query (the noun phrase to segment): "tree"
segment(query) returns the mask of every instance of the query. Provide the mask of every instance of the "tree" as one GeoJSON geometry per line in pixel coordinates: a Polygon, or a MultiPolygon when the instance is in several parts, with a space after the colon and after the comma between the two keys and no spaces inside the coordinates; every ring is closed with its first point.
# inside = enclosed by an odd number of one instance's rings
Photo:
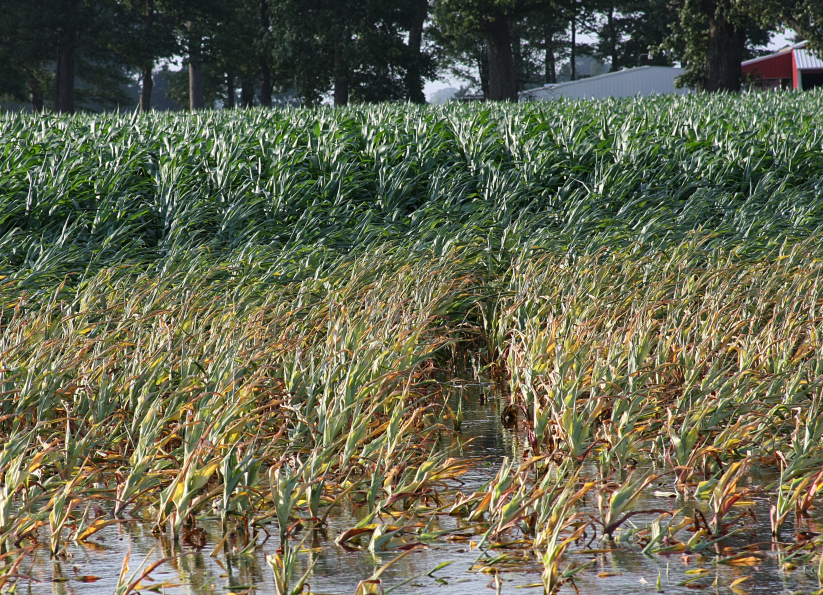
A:
{"type": "Polygon", "coordinates": [[[557,65],[560,60],[568,55],[568,48],[571,44],[571,36],[567,37],[568,27],[561,8],[556,4],[549,4],[545,9],[537,11],[536,20],[538,27],[536,33],[541,42],[544,55],[543,59],[544,67],[544,84],[552,84],[557,82],[557,65]]]}
{"type": "Polygon", "coordinates": [[[710,92],[739,92],[742,73],[741,64],[749,52],[748,41],[757,46],[768,41],[770,24],[765,22],[755,3],[749,0],[680,0],[677,10],[678,18],[673,27],[673,35],[666,40],[664,47],[680,55],[681,61],[688,71],[678,82],[710,92]]]}
{"type": "Polygon", "coordinates": [[[755,0],[761,24],[773,24],[794,30],[799,37],[808,41],[810,48],[823,53],[823,3],[818,0],[755,0]]]}
{"type": "Polygon", "coordinates": [[[469,82],[466,92],[473,88],[480,90],[484,97],[488,97],[488,57],[484,36],[458,28],[448,30],[441,27],[433,27],[430,32],[437,54],[437,62],[441,69],[446,70],[455,77],[469,82]]]}
{"type": "Polygon", "coordinates": [[[151,110],[151,97],[154,84],[153,73],[158,61],[165,58],[171,58],[182,51],[178,33],[185,4],[182,0],[119,0],[114,26],[117,34],[115,40],[116,50],[128,64],[137,69],[140,74],[141,87],[140,108],[143,113],[151,110]]]}
{"type": "Polygon", "coordinates": [[[32,4],[27,5],[22,2],[0,2],[0,62],[3,66],[0,70],[0,95],[4,95],[14,100],[31,103],[33,111],[43,110],[46,90],[52,83],[51,76],[46,69],[47,62],[53,59],[53,44],[44,35],[48,28],[48,15],[43,0],[32,0],[32,4]]]}
{"type": "Polygon", "coordinates": [[[518,85],[515,70],[510,22],[519,16],[533,9],[534,4],[527,4],[527,0],[436,0],[433,13],[436,23],[442,31],[443,37],[458,40],[482,35],[485,46],[488,71],[488,81],[484,90],[486,99],[496,101],[517,101],[518,85]]]}
{"type": "Polygon", "coordinates": [[[409,62],[406,72],[405,81],[407,96],[411,102],[423,104],[426,100],[423,91],[423,72],[430,69],[431,63],[428,54],[423,51],[423,36],[425,23],[428,17],[429,7],[428,0],[413,0],[413,10],[410,15],[408,42],[409,54],[409,62]]]}
{"type": "Polygon", "coordinates": [[[596,32],[597,36],[596,56],[611,63],[611,69],[616,70],[644,65],[665,65],[669,66],[673,63],[671,55],[660,51],[659,48],[671,33],[670,24],[678,17],[668,0],[598,0],[597,9],[601,16],[596,32]]]}
{"type": "Polygon", "coordinates": [[[57,112],[72,113],[79,107],[96,108],[120,104],[128,100],[123,88],[127,82],[127,65],[116,50],[114,23],[119,6],[116,0],[4,0],[0,5],[0,55],[3,65],[0,81],[3,91],[18,99],[27,94],[34,110],[44,109],[51,95],[51,105],[57,112]]]}
{"type": "Polygon", "coordinates": [[[291,73],[294,86],[304,103],[317,103],[330,91],[335,105],[342,106],[351,101],[386,101],[408,99],[422,101],[422,80],[433,75],[429,55],[422,47],[421,14],[424,8],[417,0],[398,0],[394,2],[379,0],[281,0],[272,6],[273,44],[276,62],[291,73]]]}

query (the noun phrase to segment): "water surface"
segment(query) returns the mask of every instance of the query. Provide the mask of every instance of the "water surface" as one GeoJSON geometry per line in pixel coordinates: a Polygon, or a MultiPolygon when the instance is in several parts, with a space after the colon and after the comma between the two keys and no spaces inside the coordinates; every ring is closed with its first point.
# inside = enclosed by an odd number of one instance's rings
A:
{"type": "MultiPolygon", "coordinates": [[[[173,558],[157,568],[141,586],[145,589],[154,586],[154,592],[178,595],[229,594],[233,593],[274,594],[273,576],[264,558],[278,549],[276,522],[266,528],[274,535],[249,555],[227,555],[223,550],[213,553],[222,536],[217,519],[202,521],[201,525],[207,532],[206,547],[199,549],[153,535],[149,523],[130,522],[104,529],[93,537],[94,544],[69,545],[70,560],[49,560],[47,547],[25,562],[19,572],[33,579],[19,583],[18,593],[80,595],[113,594],[124,558],[128,555],[131,570],[164,558],[173,558]]],[[[713,558],[695,555],[645,556],[634,543],[619,544],[618,548],[596,541],[591,548],[618,550],[606,553],[568,554],[565,562],[594,563],[580,574],[576,585],[582,595],[605,593],[639,594],[656,593],[658,580],[664,593],[691,593],[697,590],[771,594],[815,591],[818,580],[802,569],[787,570],[769,535],[769,504],[766,498],[754,496],[748,504],[758,521],[728,540],[727,546],[738,548],[748,546],[760,561],[744,566],[711,565],[713,558]],[[745,576],[749,578],[731,591],[728,585],[745,576]],[[693,572],[701,568],[709,571],[702,574],[693,572]]],[[[443,439],[460,457],[486,457],[461,478],[460,490],[467,494],[479,488],[495,474],[503,457],[522,459],[527,444],[517,429],[504,427],[500,418],[506,399],[495,386],[455,381],[451,406],[456,408],[458,399],[463,399],[462,437],[443,439]]],[[[384,588],[398,595],[433,593],[468,595],[494,593],[493,576],[470,570],[479,552],[470,548],[470,538],[459,535],[452,541],[442,540],[407,555],[382,574],[384,588]],[[453,563],[431,575],[426,574],[446,560],[453,563]]],[[[397,552],[374,554],[363,551],[346,551],[334,543],[335,536],[358,523],[366,509],[346,503],[330,515],[327,529],[297,536],[309,551],[300,555],[301,573],[314,561],[315,567],[308,580],[313,594],[353,595],[359,583],[396,556],[397,552]]],[[[500,574],[503,593],[542,593],[539,583],[542,566],[527,550],[507,550],[513,561],[500,574]]],[[[690,505],[648,492],[637,509],[670,509],[690,505]]],[[[434,518],[429,530],[452,529],[466,526],[466,521],[444,514],[434,518]]],[[[645,525],[654,515],[639,515],[623,526],[626,531],[645,525]]],[[[582,511],[597,514],[595,499],[590,497],[582,511]]],[[[747,479],[752,486],[772,479],[754,475],[747,479]]],[[[814,518],[804,530],[821,531],[821,526],[814,518]]],[[[654,488],[660,495],[670,490],[663,480],[654,488]]],[[[793,529],[791,518],[784,529],[788,537],[793,529]]],[[[572,586],[564,586],[561,592],[574,593],[572,586]]]]}

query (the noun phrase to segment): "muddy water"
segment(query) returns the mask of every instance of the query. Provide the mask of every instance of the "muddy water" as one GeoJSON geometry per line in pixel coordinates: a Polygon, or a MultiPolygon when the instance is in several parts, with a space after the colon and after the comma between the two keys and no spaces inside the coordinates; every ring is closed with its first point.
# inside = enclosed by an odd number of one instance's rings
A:
{"type": "MultiPolygon", "coordinates": [[[[204,520],[201,525],[209,534],[205,549],[174,545],[152,535],[148,524],[129,523],[101,530],[95,537],[96,544],[70,546],[70,560],[50,561],[47,550],[40,551],[32,563],[30,557],[18,571],[33,578],[19,583],[18,593],[89,595],[113,593],[125,557],[129,554],[131,570],[166,557],[175,557],[151,573],[151,581],[143,581],[144,588],[156,585],[156,592],[184,595],[247,593],[252,594],[274,594],[273,576],[264,558],[278,547],[275,536],[250,555],[211,555],[222,534],[217,520],[204,520]]],[[[726,545],[760,550],[763,561],[752,566],[714,566],[709,558],[698,556],[644,556],[636,545],[626,543],[610,553],[569,554],[567,560],[593,564],[579,575],[576,585],[582,595],[605,593],[638,594],[656,593],[658,579],[663,593],[690,593],[695,591],[776,594],[815,591],[818,580],[802,569],[783,570],[780,553],[771,551],[768,500],[755,497],[751,506],[758,522],[754,528],[730,538],[726,545]],[[728,585],[744,576],[749,578],[731,591],[728,585]]],[[[459,456],[488,458],[462,477],[462,491],[468,494],[493,477],[503,456],[522,458],[525,440],[514,430],[504,428],[499,418],[505,401],[493,387],[456,382],[452,406],[456,408],[458,397],[463,399],[462,439],[451,443],[459,456]]],[[[382,574],[384,588],[398,595],[433,593],[464,595],[492,593],[489,574],[468,571],[479,555],[477,550],[471,550],[467,541],[439,541],[406,556],[382,574]],[[447,560],[453,563],[429,576],[428,572],[447,560]]],[[[375,555],[361,551],[347,552],[334,543],[335,536],[359,522],[365,510],[346,505],[331,515],[327,530],[309,535],[304,546],[313,550],[300,555],[301,573],[314,561],[315,567],[308,580],[312,593],[353,595],[358,583],[394,557],[396,552],[375,555]]],[[[542,593],[539,587],[541,566],[533,557],[518,560],[513,570],[500,573],[502,593],[542,593]]],[[[678,508],[685,505],[663,495],[671,487],[660,484],[639,504],[638,509],[678,508]]],[[[462,520],[444,515],[436,517],[429,530],[451,529],[466,525],[462,520]]],[[[631,520],[641,527],[651,518],[640,515],[631,520]]],[[[772,479],[754,476],[748,479],[753,486],[772,479]]],[[[820,531],[822,527],[812,521],[807,530],[820,531]]],[[[784,529],[788,537],[793,529],[791,519],[784,529]]],[[[574,593],[569,585],[560,592],[574,593]]],[[[631,521],[624,526],[625,532],[632,529],[631,521]]],[[[592,548],[606,548],[598,541],[592,548]]],[[[593,501],[588,512],[596,513],[593,501]]]]}

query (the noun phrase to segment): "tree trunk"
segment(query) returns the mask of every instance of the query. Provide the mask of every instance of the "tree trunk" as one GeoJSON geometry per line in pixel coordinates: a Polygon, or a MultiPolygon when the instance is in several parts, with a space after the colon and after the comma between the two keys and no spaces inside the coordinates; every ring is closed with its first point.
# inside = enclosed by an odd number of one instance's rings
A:
{"type": "MultiPolygon", "coordinates": [[[[143,113],[150,111],[151,107],[151,97],[153,85],[152,73],[154,64],[152,59],[146,55],[143,64],[142,69],[142,85],[140,103],[140,108],[143,113]]],[[[146,0],[146,10],[143,21],[144,37],[148,39],[151,33],[154,19],[154,0],[146,0]]]]}
{"type": "Polygon", "coordinates": [[[259,102],[261,106],[270,107],[272,106],[273,89],[273,85],[270,70],[267,63],[262,58],[260,68],[260,93],[259,102]]]}
{"type": "Polygon", "coordinates": [[[522,90],[521,86],[525,75],[523,66],[522,47],[522,42],[520,36],[514,35],[511,40],[512,54],[514,69],[515,79],[517,86],[517,91],[522,90]]]}
{"type": "Polygon", "coordinates": [[[554,47],[553,32],[550,26],[546,24],[545,31],[545,84],[552,84],[556,83],[556,63],[554,51],[554,47]]]}
{"type": "MultiPolygon", "coordinates": [[[[268,56],[263,42],[263,49],[260,54],[260,105],[271,108],[272,102],[273,84],[268,56]]],[[[269,33],[270,22],[268,12],[267,0],[260,0],[259,10],[260,14],[261,37],[260,42],[264,41],[265,37],[269,33]]]]}
{"type": "Polygon", "coordinates": [[[79,42],[78,18],[79,0],[69,0],[66,4],[66,11],[65,18],[58,31],[57,57],[55,81],[56,85],[55,102],[55,110],[60,113],[75,113],[75,55],[79,42]]]}
{"type": "Polygon", "coordinates": [[[58,55],[56,69],[56,87],[55,110],[60,113],[74,113],[75,109],[74,100],[75,75],[74,71],[75,61],[75,48],[73,44],[68,44],[58,48],[58,55]]]}
{"type": "Polygon", "coordinates": [[[479,52],[477,59],[477,63],[480,81],[481,91],[484,98],[489,97],[489,70],[488,53],[483,47],[483,51],[479,52]]]}
{"type": "Polygon", "coordinates": [[[746,35],[744,27],[738,27],[722,19],[711,18],[709,21],[708,40],[706,58],[706,71],[704,86],[705,90],[711,92],[725,91],[732,92],[738,92],[740,88],[742,72],[741,65],[745,45],[746,35]]]}
{"type": "Polygon", "coordinates": [[[153,62],[151,61],[145,63],[142,69],[142,85],[140,103],[140,111],[145,113],[151,110],[151,98],[153,86],[153,79],[152,75],[153,67],[153,62]]]}
{"type": "Polygon", "coordinates": [[[498,16],[488,24],[485,31],[488,57],[489,79],[489,92],[486,99],[493,101],[517,101],[517,81],[515,75],[511,41],[508,23],[504,17],[498,16]]]}
{"type": "Polygon", "coordinates": [[[570,80],[573,81],[576,79],[576,14],[573,13],[571,21],[571,36],[570,59],[570,80]]]}
{"type": "Polygon", "coordinates": [[[226,100],[223,106],[228,109],[231,109],[235,107],[235,95],[236,91],[235,86],[235,77],[233,71],[229,70],[226,74],[226,83],[227,87],[226,100]]]}
{"type": "Polygon", "coordinates": [[[44,102],[43,90],[41,82],[34,71],[30,70],[28,72],[28,82],[30,94],[30,99],[32,110],[35,113],[43,112],[44,102]]]}
{"type": "Polygon", "coordinates": [[[188,22],[189,40],[189,86],[190,110],[192,111],[205,108],[204,84],[202,67],[201,48],[201,42],[199,34],[195,34],[196,25],[191,21],[188,22]]]}
{"type": "Polygon", "coordinates": [[[241,108],[247,109],[253,106],[255,86],[254,79],[244,77],[241,82],[241,87],[240,102],[241,108]]]}
{"type": "Polygon", "coordinates": [[[334,70],[333,74],[334,96],[334,106],[344,106],[348,105],[349,92],[348,81],[348,76],[347,69],[343,53],[342,43],[337,39],[334,49],[334,70]]]}
{"type": "Polygon", "coordinates": [[[615,29],[614,16],[614,5],[611,3],[607,17],[607,23],[609,39],[609,53],[611,60],[611,71],[617,71],[619,66],[617,37],[615,29]]]}
{"type": "Polygon", "coordinates": [[[423,29],[428,13],[428,0],[416,0],[416,10],[415,19],[409,31],[408,47],[410,55],[410,64],[405,76],[405,82],[408,100],[412,102],[422,104],[426,103],[426,99],[423,90],[423,82],[421,74],[421,69],[422,53],[421,55],[423,29]]]}

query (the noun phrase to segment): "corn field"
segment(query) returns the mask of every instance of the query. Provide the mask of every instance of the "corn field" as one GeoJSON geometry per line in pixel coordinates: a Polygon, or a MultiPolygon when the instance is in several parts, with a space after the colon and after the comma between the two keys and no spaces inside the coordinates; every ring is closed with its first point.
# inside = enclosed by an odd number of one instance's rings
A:
{"type": "MultiPolygon", "coordinates": [[[[34,559],[51,559],[56,568],[131,524],[146,527],[169,554],[143,566],[125,556],[114,593],[179,592],[180,585],[150,577],[200,549],[227,566],[246,556],[262,556],[277,595],[313,592],[316,561],[332,550],[373,559],[375,572],[355,580],[357,595],[407,588],[390,572],[428,550],[463,543],[472,561],[463,572],[483,575],[499,593],[515,575],[548,593],[609,589],[604,560],[630,553],[647,564],[691,562],[668,586],[649,574],[647,590],[754,589],[756,568],[768,566],[788,590],[815,591],[823,580],[823,519],[816,511],[823,475],[823,93],[768,93],[729,97],[695,96],[500,106],[375,106],[344,109],[223,111],[192,114],[1,115],[0,130],[0,591],[21,592],[34,584],[34,559]],[[490,469],[485,483],[467,491],[461,479],[489,461],[460,454],[468,400],[452,380],[493,388],[499,415],[522,446],[490,469]],[[344,508],[358,511],[350,526],[332,525],[344,508]]],[[[433,588],[444,563],[406,578],[433,588]]]]}

